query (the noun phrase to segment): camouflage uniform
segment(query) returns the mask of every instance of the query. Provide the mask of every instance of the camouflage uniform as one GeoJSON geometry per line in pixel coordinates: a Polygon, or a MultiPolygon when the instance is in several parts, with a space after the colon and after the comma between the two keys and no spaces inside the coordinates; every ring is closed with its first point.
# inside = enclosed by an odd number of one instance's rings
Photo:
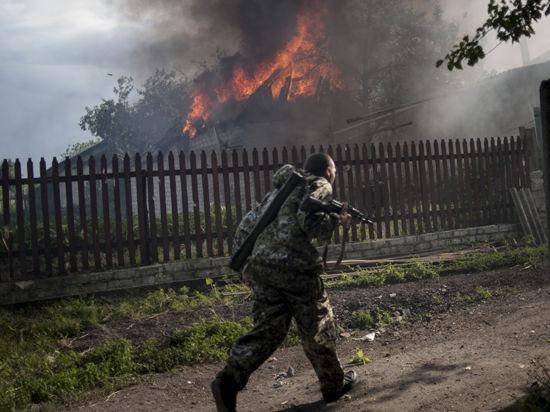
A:
{"type": "MultiPolygon", "coordinates": [[[[218,375],[224,380],[234,383],[238,390],[244,388],[250,375],[276,350],[286,337],[293,316],[300,334],[304,351],[313,366],[321,384],[321,391],[325,396],[340,392],[343,384],[343,371],[336,353],[336,330],[332,310],[320,276],[323,261],[316,249],[311,243],[311,238],[328,239],[338,222],[338,216],[321,213],[308,213],[298,210],[300,202],[307,193],[316,198],[325,201],[331,199],[332,185],[324,178],[306,174],[306,183],[298,186],[285,202],[279,212],[277,219],[268,226],[258,239],[245,271],[245,276],[254,293],[255,299],[253,308],[254,328],[234,344],[227,365],[218,375]]],[[[290,165],[285,165],[274,174],[273,183],[275,188],[281,187],[294,167],[290,165]]]]}

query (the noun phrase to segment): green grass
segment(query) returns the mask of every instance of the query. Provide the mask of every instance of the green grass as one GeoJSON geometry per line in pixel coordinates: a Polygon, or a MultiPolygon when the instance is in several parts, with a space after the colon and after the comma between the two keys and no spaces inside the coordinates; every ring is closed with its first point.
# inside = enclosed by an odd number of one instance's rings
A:
{"type": "Polygon", "coordinates": [[[91,388],[114,384],[121,378],[148,372],[166,370],[178,365],[223,358],[234,340],[252,326],[249,318],[236,323],[222,320],[198,322],[189,329],[174,332],[173,344],[163,348],[151,340],[139,348],[133,347],[131,343],[123,340],[107,342],[93,348],[84,355],[68,349],[71,339],[112,319],[127,317],[137,319],[168,311],[182,311],[234,303],[247,298],[248,288],[239,284],[231,284],[224,288],[211,287],[209,293],[191,292],[185,287],[178,291],[161,289],[140,297],[136,296],[115,298],[73,298],[40,305],[30,305],[17,309],[0,308],[0,410],[8,410],[32,403],[64,400],[69,396],[91,388]]]}
{"type": "Polygon", "coordinates": [[[488,300],[492,298],[492,294],[490,290],[483,287],[479,286],[475,289],[475,293],[471,294],[464,294],[460,292],[456,292],[455,301],[458,302],[462,302],[471,303],[475,302],[488,300]]]}
{"type": "Polygon", "coordinates": [[[525,267],[540,268],[545,258],[548,254],[548,249],[544,246],[537,247],[528,245],[520,247],[506,247],[501,250],[495,250],[488,252],[480,252],[463,255],[452,261],[443,263],[434,263],[417,261],[412,263],[398,266],[390,264],[385,264],[372,268],[360,268],[326,282],[327,288],[336,288],[360,286],[379,286],[387,284],[434,278],[444,274],[485,271],[505,267],[510,267],[518,265],[525,267]]]}
{"type": "Polygon", "coordinates": [[[0,362],[0,410],[10,410],[30,404],[57,401],[62,401],[80,392],[96,387],[107,387],[144,373],[165,371],[177,366],[213,360],[225,359],[232,344],[237,338],[248,331],[253,323],[249,317],[238,322],[217,320],[197,323],[188,328],[174,331],[167,346],[161,346],[158,340],[151,339],[138,346],[134,346],[130,341],[123,339],[107,341],[86,352],[79,353],[72,350],[64,351],[57,350],[49,351],[46,345],[36,346],[33,351],[14,351],[0,362]]]}
{"type": "Polygon", "coordinates": [[[394,319],[390,311],[378,309],[373,309],[371,310],[359,310],[352,313],[351,319],[349,323],[349,327],[356,329],[366,330],[376,328],[385,325],[389,325],[393,323],[394,319]]]}
{"type": "Polygon", "coordinates": [[[435,264],[417,261],[410,264],[399,266],[388,264],[382,265],[372,268],[358,269],[350,273],[329,281],[325,284],[329,288],[335,288],[351,286],[379,286],[391,283],[396,283],[438,277],[438,268],[435,264]]]}
{"type": "MultiPolygon", "coordinates": [[[[72,399],[93,388],[112,388],[118,385],[125,385],[143,373],[166,371],[178,365],[224,359],[233,341],[251,327],[251,320],[247,318],[238,321],[218,319],[198,321],[187,329],[171,331],[168,341],[148,340],[137,346],[124,339],[101,342],[82,354],[70,348],[71,339],[117,318],[141,319],[157,313],[187,311],[219,305],[230,305],[250,299],[251,291],[240,283],[230,284],[222,288],[212,283],[206,292],[191,292],[187,287],[176,291],[162,289],[140,296],[101,298],[75,298],[11,309],[0,307],[0,411],[25,407],[33,403],[56,402],[72,399]]],[[[516,265],[537,267],[548,252],[543,248],[525,246],[486,253],[465,255],[456,262],[440,265],[417,262],[404,266],[388,265],[359,270],[327,282],[329,287],[372,286],[435,277],[443,273],[459,271],[476,271],[516,265]]],[[[392,322],[393,318],[390,312],[374,310],[354,313],[352,319],[356,328],[367,329],[392,322]]],[[[300,340],[294,324],[284,344],[288,346],[296,345],[300,340]]],[[[491,291],[479,286],[471,299],[491,299],[491,291]]]]}
{"type": "Polygon", "coordinates": [[[433,294],[432,295],[432,303],[435,305],[440,305],[444,303],[444,300],[440,293],[435,293],[433,294]]]}
{"type": "Polygon", "coordinates": [[[486,288],[479,286],[476,288],[476,292],[480,299],[485,300],[492,298],[492,294],[490,290],[486,288]]]}

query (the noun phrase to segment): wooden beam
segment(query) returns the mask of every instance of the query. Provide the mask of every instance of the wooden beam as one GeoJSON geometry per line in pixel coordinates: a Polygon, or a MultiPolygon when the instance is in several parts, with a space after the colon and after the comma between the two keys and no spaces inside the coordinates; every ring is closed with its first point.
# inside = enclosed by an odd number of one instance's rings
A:
{"type": "Polygon", "coordinates": [[[541,221],[537,209],[536,204],[533,197],[530,189],[524,188],[523,190],[527,201],[532,212],[535,225],[538,234],[540,239],[541,239],[541,243],[546,243],[548,240],[546,235],[544,226],[541,221]]]}
{"type": "Polygon", "coordinates": [[[544,243],[544,234],[539,230],[539,226],[537,220],[536,212],[536,208],[530,203],[527,192],[530,190],[522,187],[518,192],[520,200],[528,221],[536,245],[540,245],[544,243]]]}
{"type": "Polygon", "coordinates": [[[514,186],[510,191],[515,208],[517,214],[519,218],[523,231],[524,235],[531,237],[536,241],[535,233],[533,232],[526,212],[523,206],[520,195],[517,189],[514,186]]]}

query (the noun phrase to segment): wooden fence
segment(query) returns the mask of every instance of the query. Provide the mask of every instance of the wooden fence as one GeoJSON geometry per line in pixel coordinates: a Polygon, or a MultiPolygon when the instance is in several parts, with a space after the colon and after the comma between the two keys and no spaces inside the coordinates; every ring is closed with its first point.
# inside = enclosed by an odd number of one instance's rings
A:
{"type": "Polygon", "coordinates": [[[66,159],[60,165],[54,157],[49,170],[43,158],[39,163],[39,177],[34,176],[34,163],[28,159],[25,178],[19,160],[12,166],[4,159],[1,170],[0,217],[3,227],[0,240],[0,282],[147,264],[204,256],[223,256],[231,253],[231,240],[236,226],[246,212],[270,190],[272,173],[283,164],[290,163],[300,166],[310,152],[325,151],[335,158],[337,172],[333,197],[347,201],[372,214],[377,222],[374,226],[354,225],[349,233],[336,232],[333,241],[339,241],[341,236],[350,237],[352,241],[385,238],[448,229],[516,221],[508,188],[529,186],[529,147],[527,138],[448,140],[373,145],[274,149],[195,154],[141,155],[96,159],[66,159]]]}

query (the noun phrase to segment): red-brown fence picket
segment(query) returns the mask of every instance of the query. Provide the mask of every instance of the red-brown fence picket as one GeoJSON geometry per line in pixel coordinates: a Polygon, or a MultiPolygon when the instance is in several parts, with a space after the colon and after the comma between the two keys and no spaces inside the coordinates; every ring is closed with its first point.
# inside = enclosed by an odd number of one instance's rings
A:
{"type": "MultiPolygon", "coordinates": [[[[393,144],[315,147],[268,148],[216,153],[188,153],[146,154],[144,162],[141,155],[108,158],[101,156],[97,165],[95,159],[67,159],[61,163],[54,159],[48,168],[44,159],[40,160],[36,177],[33,163],[29,158],[24,177],[21,161],[2,161],[0,181],[0,216],[3,226],[0,241],[0,282],[89,271],[173,261],[184,258],[224,256],[232,252],[233,233],[244,214],[272,190],[271,176],[281,165],[290,162],[301,168],[308,154],[318,151],[329,153],[336,160],[337,176],[334,186],[334,197],[360,208],[376,219],[375,225],[355,225],[344,236],[354,242],[472,226],[516,221],[508,188],[529,186],[529,141],[525,138],[505,138],[408,142],[393,144]]],[[[332,241],[339,242],[341,235],[338,230],[332,241]]]]}

